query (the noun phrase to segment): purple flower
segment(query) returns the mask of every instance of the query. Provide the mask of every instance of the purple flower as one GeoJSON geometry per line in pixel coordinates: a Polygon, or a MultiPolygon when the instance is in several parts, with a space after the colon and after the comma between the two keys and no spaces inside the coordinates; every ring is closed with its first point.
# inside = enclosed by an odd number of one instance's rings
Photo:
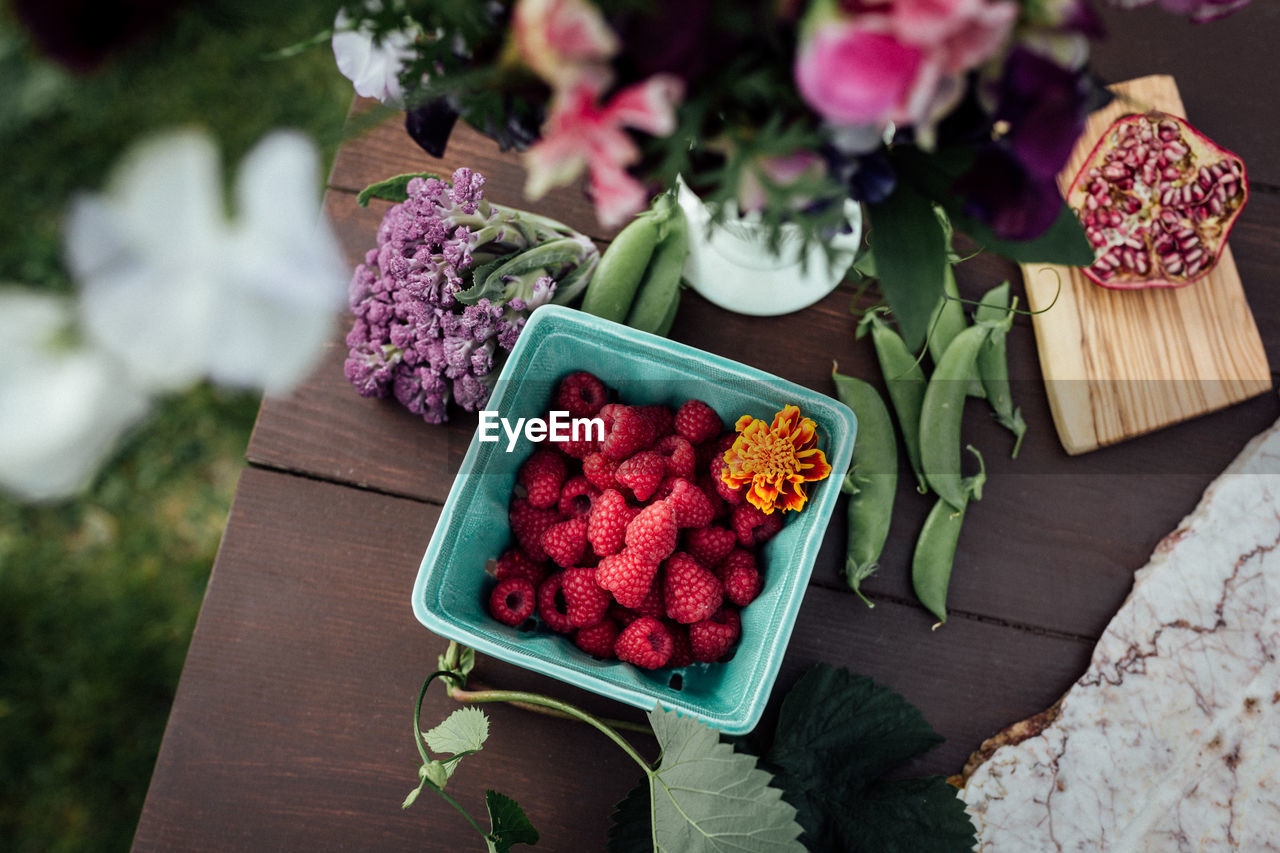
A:
{"type": "Polygon", "coordinates": [[[1044,233],[1058,216],[1062,200],[1055,178],[1037,176],[1029,171],[1005,147],[991,144],[980,151],[972,169],[954,185],[954,190],[966,199],[964,210],[968,214],[988,224],[999,239],[1017,241],[1030,240],[1044,233]]]}
{"type": "Polygon", "coordinates": [[[1089,89],[1082,73],[1069,70],[1029,50],[1019,47],[1010,54],[1000,81],[995,126],[1004,130],[1003,138],[1014,156],[1029,172],[1040,177],[1055,176],[1066,163],[1077,139],[1084,129],[1089,89]]]}

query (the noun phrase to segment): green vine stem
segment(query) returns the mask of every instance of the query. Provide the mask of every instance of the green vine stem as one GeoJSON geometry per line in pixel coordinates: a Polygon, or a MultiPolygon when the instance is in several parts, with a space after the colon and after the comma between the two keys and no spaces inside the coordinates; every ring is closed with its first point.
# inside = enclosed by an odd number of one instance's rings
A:
{"type": "Polygon", "coordinates": [[[498,690],[471,690],[449,687],[449,695],[456,700],[469,703],[480,703],[501,702],[515,704],[543,713],[550,712],[557,716],[580,721],[594,727],[617,745],[648,774],[652,774],[652,768],[615,729],[624,726],[631,729],[647,731],[631,724],[613,720],[610,724],[585,712],[570,704],[539,694],[520,691],[498,690]]]}
{"type": "MultiPolygon", "coordinates": [[[[414,717],[414,740],[425,767],[431,760],[424,747],[420,724],[422,704],[430,684],[436,677],[444,677],[448,682],[458,678],[456,673],[446,670],[435,671],[424,683],[415,706],[414,717]]],[[[419,791],[424,784],[430,787],[466,819],[469,824],[484,838],[488,839],[491,837],[450,794],[423,775],[419,787],[419,791]]]]}

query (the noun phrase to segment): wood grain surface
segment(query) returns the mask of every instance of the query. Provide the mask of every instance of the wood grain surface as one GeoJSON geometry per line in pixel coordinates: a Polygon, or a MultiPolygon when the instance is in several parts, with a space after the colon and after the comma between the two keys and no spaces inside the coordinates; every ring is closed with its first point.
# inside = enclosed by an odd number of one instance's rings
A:
{"type": "MultiPolygon", "coordinates": [[[[1272,387],[1267,357],[1229,244],[1223,249],[1218,265],[1202,280],[1176,289],[1112,290],[1095,285],[1077,269],[1044,265],[1023,266],[1029,304],[1037,313],[1034,318],[1041,365],[1054,421],[1064,448],[1074,456],[1260,395],[1272,387]]],[[[1173,78],[1158,74],[1112,85],[1115,101],[1093,114],[1058,180],[1064,194],[1111,123],[1125,114],[1158,111],[1185,117],[1185,110],[1173,78]]]]}
{"type": "MultiPolygon", "coordinates": [[[[424,630],[411,613],[410,592],[418,565],[476,421],[459,415],[447,426],[428,426],[391,401],[361,399],[341,375],[347,317],[336,317],[333,344],[313,373],[293,394],[265,399],[134,842],[137,850],[475,850],[481,846],[463,819],[428,792],[407,812],[399,803],[417,780],[411,728],[412,701],[446,642],[424,630]]],[[[904,771],[956,773],[971,750],[996,731],[1053,703],[1083,670],[1093,643],[1130,589],[1133,573],[1249,439],[1280,417],[1280,399],[1269,393],[1079,457],[1068,456],[1055,433],[1032,321],[1022,316],[1008,337],[1014,397],[1030,427],[1019,459],[1008,459],[1009,439],[979,400],[967,403],[963,439],[983,449],[990,477],[981,502],[972,506],[959,545],[949,601],[952,619],[938,632],[911,592],[907,565],[930,501],[903,488],[880,571],[864,585],[877,606],[870,611],[846,589],[839,575],[845,536],[843,503],[829,528],[762,726],[772,726],[784,691],[816,660],[844,666],[902,691],[948,741],[904,771]]],[[[1155,9],[1104,14],[1112,36],[1095,51],[1096,67],[1113,80],[1154,72],[1174,74],[1197,124],[1247,159],[1254,192],[1231,237],[1237,265],[1270,365],[1280,354],[1280,225],[1280,112],[1238,107],[1269,102],[1269,46],[1280,33],[1277,4],[1258,2],[1228,21],[1197,28],[1155,9]]],[[[449,787],[469,809],[483,814],[482,791],[492,786],[518,799],[542,834],[541,851],[601,850],[612,805],[637,779],[625,756],[576,724],[491,705],[492,736],[482,755],[464,765],[449,787]]],[[[854,338],[854,287],[844,284],[812,309],[772,320],[727,314],[694,295],[686,295],[672,337],[829,393],[831,363],[883,387],[869,342],[854,338]]],[[[460,127],[441,162],[420,153],[394,118],[351,140],[335,164],[325,206],[353,266],[372,245],[385,204],[357,207],[354,191],[396,173],[471,167],[486,173],[488,198],[524,207],[519,158],[460,127]]],[[[548,692],[601,714],[639,719],[638,711],[484,657],[473,676],[484,684],[548,692]]],[[[983,254],[956,269],[962,295],[973,298],[1007,278],[1025,300],[1018,266],[983,254]]],[[[566,187],[529,206],[607,241],[581,191],[566,187]]],[[[442,719],[454,705],[433,688],[423,721],[442,719]]],[[[639,736],[632,742],[651,757],[653,742],[639,736]]]]}

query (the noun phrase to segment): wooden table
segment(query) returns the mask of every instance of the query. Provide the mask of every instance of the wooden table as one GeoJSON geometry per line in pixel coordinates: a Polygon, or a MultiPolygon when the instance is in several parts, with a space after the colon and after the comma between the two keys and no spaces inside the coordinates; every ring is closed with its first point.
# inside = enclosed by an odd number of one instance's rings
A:
{"type": "MultiPolygon", "coordinates": [[[[406,812],[399,803],[417,781],[410,715],[418,688],[447,644],[421,627],[410,612],[410,586],[476,419],[461,416],[445,428],[425,425],[392,402],[361,399],[343,379],[341,329],[311,379],[290,396],[265,399],[184,670],[135,841],[138,850],[389,849],[476,850],[479,841],[458,815],[428,791],[406,812]]],[[[988,451],[988,487],[966,522],[951,587],[952,621],[941,631],[914,601],[907,573],[910,549],[930,502],[903,489],[881,571],[865,585],[877,606],[870,611],[847,590],[837,574],[846,530],[838,507],[803,604],[765,724],[786,688],[814,661],[828,661],[871,676],[903,693],[948,740],[910,770],[953,774],[986,736],[1051,704],[1084,668],[1092,647],[1157,542],[1194,506],[1204,488],[1249,440],[1280,416],[1275,394],[1075,459],[1064,454],[1053,431],[1030,325],[1021,321],[1009,337],[1011,371],[1030,430],[1018,461],[1007,459],[1007,434],[976,410],[966,418],[966,437],[988,451]]],[[[1270,47],[1280,36],[1280,9],[1261,1],[1225,22],[1199,28],[1154,10],[1107,14],[1112,37],[1095,52],[1095,68],[1110,81],[1159,72],[1176,76],[1193,122],[1247,160],[1253,195],[1231,239],[1272,366],[1280,364],[1280,169],[1270,47]]],[[[638,780],[626,757],[584,726],[490,705],[493,734],[482,756],[462,766],[449,788],[472,812],[483,816],[482,789],[496,787],[524,805],[549,851],[602,850],[612,804],[638,780]]],[[[731,315],[688,295],[671,336],[827,392],[832,357],[848,373],[878,378],[869,344],[854,340],[849,289],[843,287],[810,310],[768,321],[731,315]]],[[[393,173],[468,165],[488,176],[488,198],[523,207],[518,160],[466,129],[457,130],[443,163],[432,163],[392,121],[346,145],[333,171],[325,204],[353,265],[371,245],[385,205],[357,208],[353,192],[393,173]]],[[[487,684],[550,692],[599,713],[639,719],[637,712],[507,665],[482,658],[474,677],[487,684]]],[[[576,190],[552,194],[537,209],[604,240],[588,205],[576,190]]],[[[961,288],[971,294],[1018,274],[1015,266],[982,256],[959,267],[961,288]]],[[[442,720],[453,704],[433,688],[423,721],[442,720]]],[[[652,756],[653,742],[637,735],[636,745],[652,756]]]]}

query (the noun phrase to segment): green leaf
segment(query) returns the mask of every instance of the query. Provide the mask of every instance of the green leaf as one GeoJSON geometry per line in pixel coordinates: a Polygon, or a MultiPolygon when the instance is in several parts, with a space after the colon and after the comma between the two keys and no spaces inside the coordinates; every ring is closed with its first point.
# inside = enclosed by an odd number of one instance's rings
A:
{"type": "Polygon", "coordinates": [[[884,782],[878,778],[891,768],[932,748],[942,741],[914,707],[899,695],[865,677],[819,663],[800,680],[783,701],[773,745],[766,754],[767,763],[779,769],[777,778],[805,830],[804,840],[811,849],[853,851],[968,851],[973,845],[973,828],[955,791],[939,777],[884,782]]]}
{"type": "Polygon", "coordinates": [[[663,853],[702,853],[710,851],[740,851],[744,853],[767,853],[805,850],[797,839],[802,829],[795,819],[795,809],[782,799],[781,791],[771,786],[771,775],[758,767],[755,756],[735,752],[729,744],[721,742],[717,733],[695,719],[656,707],[648,716],[662,751],[661,764],[650,776],[654,850],[663,853]]]}
{"type": "Polygon", "coordinates": [[[1063,202],[1054,222],[1045,233],[1031,240],[1016,242],[997,239],[987,225],[955,210],[951,211],[957,227],[977,243],[985,250],[1022,264],[1041,263],[1068,266],[1086,266],[1093,263],[1095,255],[1076,214],[1063,202]]]}
{"type": "Polygon", "coordinates": [[[606,848],[609,853],[653,853],[653,839],[650,804],[650,787],[647,777],[638,784],[616,805],[611,817],[611,824],[608,832],[606,848]]]}
{"type": "Polygon", "coordinates": [[[819,663],[801,678],[782,703],[774,742],[766,758],[796,777],[812,780],[819,785],[837,785],[854,793],[891,768],[942,743],[943,739],[935,733],[917,709],[896,693],[876,684],[872,679],[819,663]]]}
{"type": "Polygon", "coordinates": [[[491,831],[487,839],[489,850],[495,853],[506,853],[513,844],[535,845],[539,839],[539,834],[517,802],[509,797],[492,790],[485,790],[485,799],[490,821],[491,831]]]}
{"type": "Polygon", "coordinates": [[[403,202],[408,198],[407,185],[414,178],[439,178],[436,174],[428,172],[401,174],[370,185],[361,190],[356,198],[357,204],[362,207],[367,207],[371,199],[376,198],[396,202],[403,202]]]}
{"type": "Polygon", "coordinates": [[[402,809],[407,809],[415,802],[421,792],[421,787],[411,790],[402,803],[402,809]]]}
{"type": "Polygon", "coordinates": [[[845,801],[842,823],[848,832],[856,833],[856,847],[842,847],[838,849],[860,849],[882,853],[947,853],[972,850],[976,840],[974,828],[955,789],[941,775],[921,778],[886,780],[867,790],[865,797],[845,801]],[[883,815],[891,815],[893,820],[884,820],[883,815]]]}
{"type": "Polygon", "coordinates": [[[932,313],[943,292],[944,273],[947,267],[947,250],[942,226],[930,201],[906,184],[900,184],[887,200],[868,207],[869,235],[875,255],[875,266],[881,289],[896,319],[909,349],[917,350],[924,341],[932,313]]]}
{"type": "Polygon", "coordinates": [[[477,708],[465,707],[453,711],[443,722],[424,734],[427,745],[433,752],[451,754],[480,750],[488,735],[488,720],[485,714],[477,708]]]}

